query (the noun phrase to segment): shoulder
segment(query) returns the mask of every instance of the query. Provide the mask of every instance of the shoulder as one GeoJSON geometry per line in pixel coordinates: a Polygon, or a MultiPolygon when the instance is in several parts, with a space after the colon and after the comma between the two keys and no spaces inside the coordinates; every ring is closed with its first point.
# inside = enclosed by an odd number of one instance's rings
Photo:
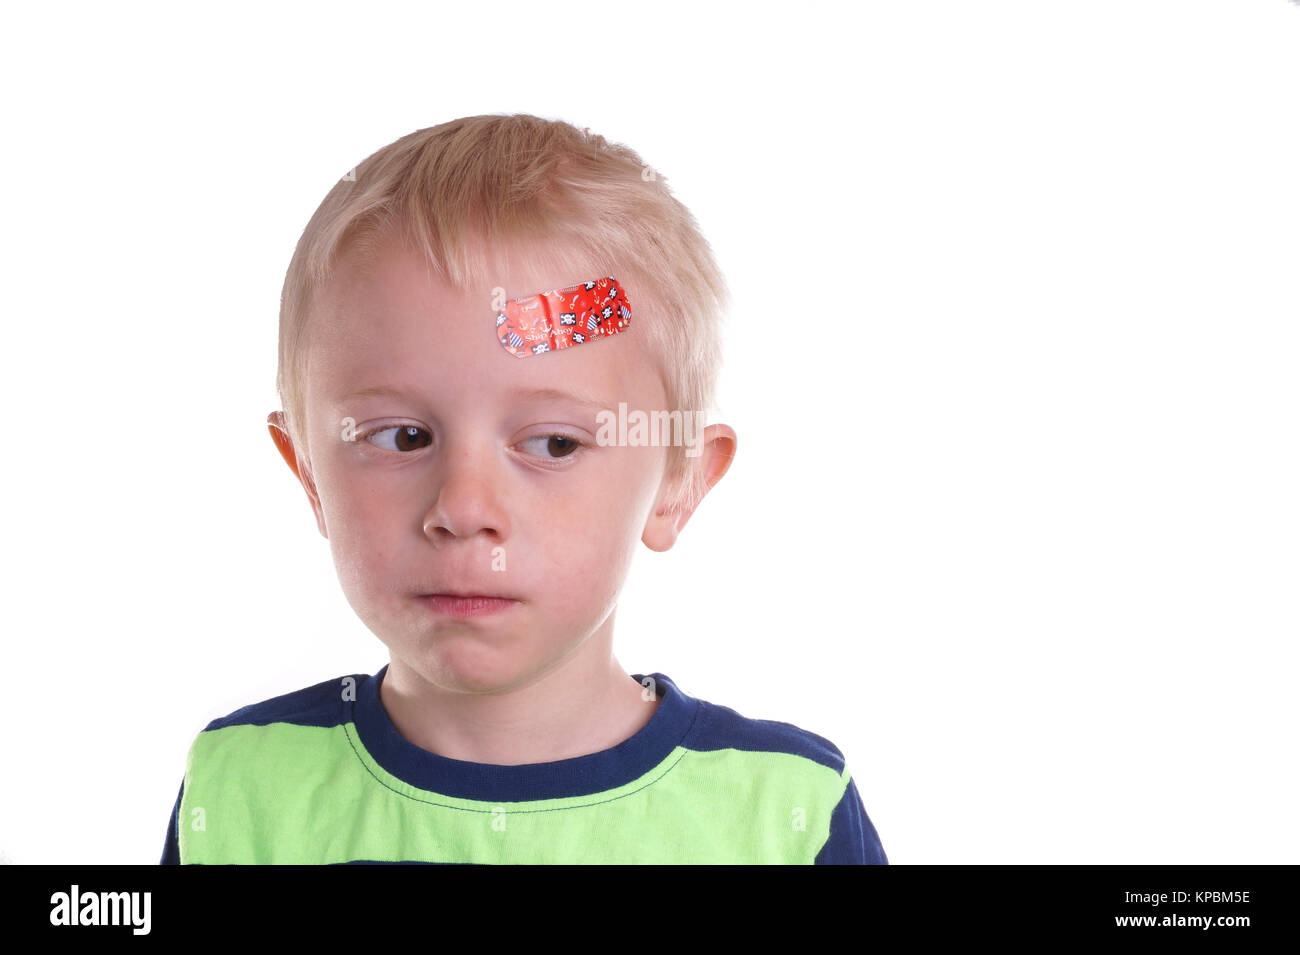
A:
{"type": "MultiPolygon", "coordinates": [[[[729,749],[753,753],[778,754],[797,757],[811,764],[831,770],[837,777],[845,772],[845,757],[841,750],[826,737],[788,722],[748,717],[730,707],[700,699],[698,713],[691,731],[683,745],[689,749],[705,751],[729,749]]],[[[686,699],[693,699],[678,689],[686,699]]]]}
{"type": "Polygon", "coordinates": [[[352,706],[369,675],[352,673],[243,706],[211,721],[193,738],[187,757],[186,786],[228,789],[254,773],[282,780],[296,774],[309,773],[340,757],[340,733],[346,738],[347,726],[354,720],[352,706]]]}
{"type": "MultiPolygon", "coordinates": [[[[749,717],[728,706],[694,698],[679,690],[682,698],[698,704],[694,721],[681,745],[698,761],[708,764],[702,772],[710,777],[712,793],[729,793],[743,800],[751,826],[747,831],[752,839],[775,838],[776,829],[808,833],[813,839],[799,847],[799,861],[821,863],[888,864],[882,845],[861,800],[842,750],[826,737],[787,721],[749,717]],[[756,821],[766,819],[773,832],[766,836],[758,830],[756,821]]],[[[788,838],[776,840],[786,847],[788,838]]]]}
{"type": "Polygon", "coordinates": [[[305,726],[332,727],[345,721],[345,702],[355,698],[356,689],[372,677],[366,674],[350,674],[244,706],[209,722],[204,728],[204,732],[245,725],[263,726],[281,723],[305,726]]]}

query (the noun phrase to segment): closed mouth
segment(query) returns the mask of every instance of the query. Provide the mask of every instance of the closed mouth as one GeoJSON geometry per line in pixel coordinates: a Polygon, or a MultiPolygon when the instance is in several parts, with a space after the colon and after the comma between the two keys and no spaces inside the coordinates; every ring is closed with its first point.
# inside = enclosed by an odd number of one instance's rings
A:
{"type": "Polygon", "coordinates": [[[419,600],[435,612],[446,615],[460,617],[479,616],[499,612],[520,602],[514,598],[483,594],[454,593],[442,592],[419,595],[419,600]]]}

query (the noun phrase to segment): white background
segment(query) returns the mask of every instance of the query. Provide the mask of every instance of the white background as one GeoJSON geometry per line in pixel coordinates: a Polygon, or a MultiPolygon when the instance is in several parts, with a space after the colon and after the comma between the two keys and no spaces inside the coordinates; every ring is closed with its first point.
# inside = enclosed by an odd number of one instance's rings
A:
{"type": "Polygon", "coordinates": [[[739,457],[669,554],[640,554],[620,605],[615,651],[629,672],[663,671],[696,696],[824,734],[842,748],[892,863],[1297,863],[1297,725],[1300,348],[1300,6],[1288,0],[1150,0],[915,2],[481,4],[473,15],[427,3],[69,5],[8,11],[0,67],[4,93],[4,585],[0,853],[11,862],[156,862],[190,742],[207,721],[248,703],[347,673],[378,671],[386,651],[347,606],[304,495],[270,443],[279,291],[296,240],[327,189],[368,153],[413,130],[479,112],[528,112],[573,122],[637,149],[699,218],[734,291],[719,416],[739,431],[739,457]]]}

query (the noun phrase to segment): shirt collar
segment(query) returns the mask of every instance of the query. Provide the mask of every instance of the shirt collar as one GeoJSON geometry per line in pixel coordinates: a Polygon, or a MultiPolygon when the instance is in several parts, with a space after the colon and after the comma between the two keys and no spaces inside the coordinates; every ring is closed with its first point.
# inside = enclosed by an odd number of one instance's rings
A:
{"type": "Polygon", "coordinates": [[[351,716],[363,746],[385,771],[419,789],[452,797],[495,802],[515,802],[583,796],[618,788],[639,778],[663,762],[684,739],[695,719],[701,702],[682,693],[672,680],[662,673],[631,675],[634,681],[657,690],[661,700],[649,721],[633,736],[611,748],[596,753],[552,762],[516,765],[483,764],[448,758],[422,749],[400,735],[383,706],[379,692],[388,665],[359,685],[351,716]],[[655,681],[648,685],[647,676],[655,681]]]}

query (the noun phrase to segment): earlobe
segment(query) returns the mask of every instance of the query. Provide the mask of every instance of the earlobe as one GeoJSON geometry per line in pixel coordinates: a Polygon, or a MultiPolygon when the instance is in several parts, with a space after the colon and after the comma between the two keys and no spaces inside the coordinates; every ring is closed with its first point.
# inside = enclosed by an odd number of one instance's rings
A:
{"type": "Polygon", "coordinates": [[[315,514],[319,530],[323,537],[329,538],[318,493],[309,466],[298,459],[283,411],[274,411],[267,418],[269,432],[278,451],[306,492],[315,514]]]}
{"type": "MultiPolygon", "coordinates": [[[[643,543],[653,551],[662,552],[669,550],[673,545],[685,522],[682,510],[660,505],[657,501],[656,508],[647,521],[642,536],[643,543]]],[[[689,509],[684,516],[689,517],[689,509]]]]}

